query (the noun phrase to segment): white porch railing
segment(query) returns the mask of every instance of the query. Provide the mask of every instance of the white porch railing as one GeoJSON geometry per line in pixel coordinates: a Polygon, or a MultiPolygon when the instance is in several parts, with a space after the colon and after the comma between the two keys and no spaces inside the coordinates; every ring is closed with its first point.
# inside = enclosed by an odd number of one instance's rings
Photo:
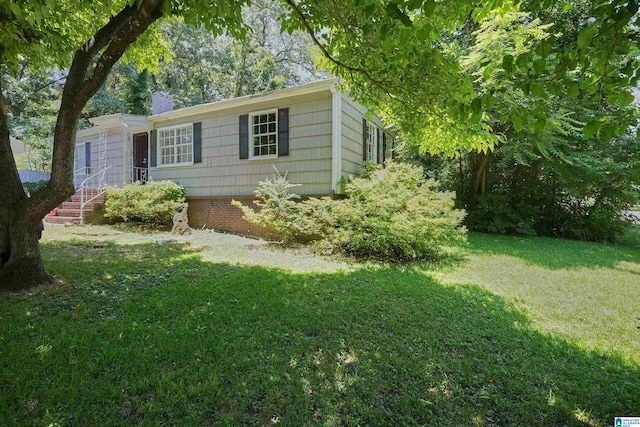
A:
{"type": "Polygon", "coordinates": [[[106,188],[109,184],[107,179],[109,170],[114,166],[110,165],[94,174],[84,179],[77,190],[76,193],[80,192],[80,224],[83,224],[84,212],[85,206],[106,192],[106,188]],[[86,195],[86,190],[91,190],[96,190],[98,191],[85,201],[86,195]]]}
{"type": "Polygon", "coordinates": [[[81,167],[74,171],[74,184],[76,188],[76,189],[80,187],[81,184],[90,173],[90,168],[88,167],[81,167]]]}
{"type": "Polygon", "coordinates": [[[132,182],[141,181],[139,182],[143,183],[147,182],[147,178],[148,170],[146,167],[133,167],[132,170],[133,175],[132,180],[132,182]]]}

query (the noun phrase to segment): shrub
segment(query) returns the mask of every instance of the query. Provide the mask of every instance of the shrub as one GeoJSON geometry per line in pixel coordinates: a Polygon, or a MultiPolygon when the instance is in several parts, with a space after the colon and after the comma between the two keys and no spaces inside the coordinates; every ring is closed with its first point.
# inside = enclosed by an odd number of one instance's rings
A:
{"type": "Polygon", "coordinates": [[[331,246],[359,256],[374,257],[397,260],[434,258],[444,255],[448,247],[466,244],[466,229],[460,225],[465,215],[465,211],[454,209],[455,193],[437,191],[438,183],[433,180],[424,180],[422,168],[406,164],[392,163],[385,169],[380,169],[371,173],[370,178],[354,178],[346,187],[347,198],[334,203],[331,210],[335,223],[335,231],[327,237],[331,246]]]}
{"type": "Polygon", "coordinates": [[[232,199],[232,205],[241,209],[245,220],[251,223],[260,225],[269,228],[279,238],[287,242],[313,239],[318,233],[315,227],[313,218],[302,205],[298,203],[300,195],[290,192],[291,188],[299,186],[288,181],[287,173],[281,174],[276,170],[272,178],[268,178],[264,181],[260,181],[255,192],[257,199],[254,203],[258,209],[254,209],[232,199]]]}
{"type": "Polygon", "coordinates": [[[301,240],[319,240],[323,248],[333,251],[343,251],[357,256],[396,260],[435,258],[444,254],[448,247],[466,244],[466,228],[459,226],[465,215],[464,211],[454,209],[454,194],[450,192],[437,192],[437,181],[424,179],[422,168],[405,164],[391,164],[385,169],[371,170],[367,177],[356,178],[346,185],[346,199],[338,200],[312,198],[299,202],[300,196],[289,191],[294,185],[288,182],[287,177],[279,174],[260,183],[256,191],[258,211],[248,207],[236,201],[232,203],[243,210],[245,219],[250,222],[269,227],[286,241],[301,240]]]}
{"type": "Polygon", "coordinates": [[[48,184],[49,180],[40,179],[39,181],[35,182],[27,182],[23,183],[23,188],[26,194],[32,194],[44,188],[48,184]]]}
{"type": "Polygon", "coordinates": [[[126,222],[128,221],[148,223],[158,225],[171,225],[173,216],[180,210],[184,202],[184,189],[172,181],[162,181],[156,182],[150,181],[145,184],[138,182],[126,185],[122,188],[108,189],[105,205],[105,217],[112,219],[118,218],[126,222]]]}

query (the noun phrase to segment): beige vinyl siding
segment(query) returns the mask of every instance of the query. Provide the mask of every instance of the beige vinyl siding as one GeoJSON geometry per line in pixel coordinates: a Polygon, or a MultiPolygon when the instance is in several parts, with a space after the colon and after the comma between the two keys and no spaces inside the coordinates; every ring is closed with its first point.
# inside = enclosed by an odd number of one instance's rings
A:
{"type": "MultiPolygon", "coordinates": [[[[107,173],[108,181],[112,186],[122,187],[123,183],[123,160],[124,138],[124,133],[116,133],[111,131],[106,134],[106,165],[112,165],[107,173]]],[[[95,154],[92,152],[92,165],[95,161],[96,167],[95,172],[99,171],[100,152],[99,151],[100,149],[98,145],[95,149],[95,154]]],[[[91,150],[94,151],[93,145],[91,150]]]]}
{"type": "MultiPolygon", "coordinates": [[[[343,94],[341,102],[342,108],[342,128],[341,132],[342,140],[342,175],[345,179],[355,175],[359,175],[362,171],[362,166],[363,162],[362,157],[363,150],[362,143],[362,120],[366,115],[367,109],[352,99],[347,95],[343,94]]],[[[381,121],[376,117],[370,118],[377,127],[382,128],[381,121]]]]}
{"type": "Polygon", "coordinates": [[[170,179],[185,187],[187,194],[192,197],[199,196],[214,196],[253,195],[258,183],[275,173],[274,166],[282,173],[289,172],[289,182],[302,185],[293,190],[299,194],[316,195],[329,194],[331,190],[331,137],[332,133],[331,112],[331,94],[328,90],[319,93],[276,100],[173,120],[169,120],[155,123],[155,129],[176,125],[197,122],[202,122],[202,163],[184,166],[150,168],[150,176],[155,180],[170,179]],[[289,108],[289,156],[280,156],[279,158],[239,160],[239,115],[276,108],[289,108]]]}
{"type": "MultiPolygon", "coordinates": [[[[106,176],[108,185],[121,187],[123,179],[123,152],[124,134],[111,131],[105,131],[106,145],[106,166],[112,165],[108,170],[106,176]]],[[[90,147],[91,162],[90,160],[91,175],[98,173],[101,167],[100,160],[101,152],[100,143],[101,135],[96,128],[96,132],[78,136],[76,140],[76,147],[80,146],[84,147],[87,142],[91,143],[90,147]]]]}

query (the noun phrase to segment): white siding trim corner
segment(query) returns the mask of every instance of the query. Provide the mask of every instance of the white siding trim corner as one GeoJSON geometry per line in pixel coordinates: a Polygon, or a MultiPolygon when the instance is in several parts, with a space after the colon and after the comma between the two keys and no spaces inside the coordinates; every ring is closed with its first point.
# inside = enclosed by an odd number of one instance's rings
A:
{"type": "Polygon", "coordinates": [[[331,189],[334,194],[337,193],[338,185],[341,179],[342,175],[341,171],[342,167],[342,142],[341,144],[342,107],[341,103],[342,95],[336,87],[336,83],[332,83],[330,87],[332,95],[332,160],[331,183],[331,189]]]}

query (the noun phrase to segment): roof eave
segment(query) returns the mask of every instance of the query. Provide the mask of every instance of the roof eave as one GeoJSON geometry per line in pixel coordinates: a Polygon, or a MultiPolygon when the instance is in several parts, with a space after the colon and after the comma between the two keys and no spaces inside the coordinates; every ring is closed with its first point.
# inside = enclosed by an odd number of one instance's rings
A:
{"type": "Polygon", "coordinates": [[[327,91],[338,82],[338,78],[331,78],[303,85],[266,92],[261,94],[251,95],[208,103],[184,108],[147,117],[147,121],[153,124],[171,120],[179,119],[243,106],[248,106],[266,101],[278,100],[296,96],[299,96],[327,91]]]}

